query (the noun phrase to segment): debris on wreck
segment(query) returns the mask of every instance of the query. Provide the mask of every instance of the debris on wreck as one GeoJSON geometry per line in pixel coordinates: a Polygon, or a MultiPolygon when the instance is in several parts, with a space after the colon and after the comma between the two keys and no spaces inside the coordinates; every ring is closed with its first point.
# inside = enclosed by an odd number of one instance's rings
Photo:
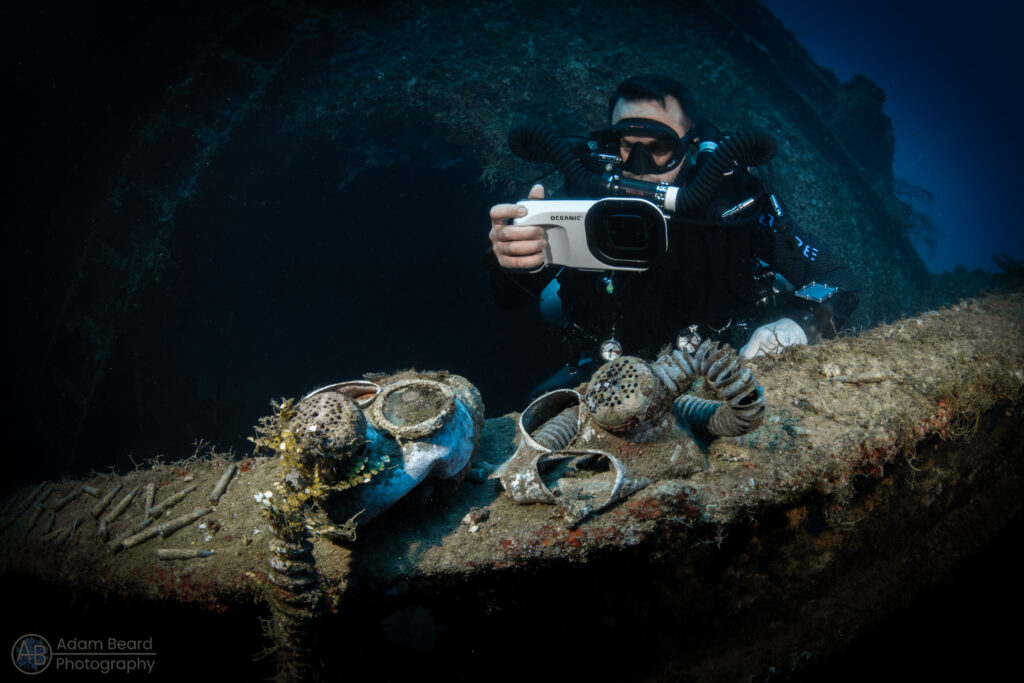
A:
{"type": "Polygon", "coordinates": [[[600,589],[602,610],[627,609],[639,584],[663,597],[643,609],[689,616],[702,630],[680,622],[675,637],[690,640],[672,670],[712,681],[727,652],[730,670],[762,675],[785,654],[801,648],[824,654],[889,608],[871,587],[887,586],[886,595],[912,595],[960,555],[971,552],[1021,507],[1024,361],[1024,295],[974,299],[844,337],[746,362],[765,401],[758,428],[696,444],[670,409],[630,426],[653,437],[609,440],[589,455],[578,449],[578,477],[563,470],[559,488],[583,487],[592,474],[601,484],[586,515],[552,516],[550,505],[516,505],[496,480],[473,475],[428,503],[411,500],[435,473],[443,485],[467,471],[490,472],[517,453],[565,451],[590,428],[589,388],[548,394],[518,415],[483,420],[483,402],[468,381],[446,373],[408,373],[324,388],[296,403],[284,401],[256,432],[260,452],[274,453],[229,462],[219,456],[27,487],[5,501],[0,521],[5,549],[0,563],[8,592],[28,580],[62,587],[77,594],[124,595],[143,602],[186,603],[218,611],[255,601],[268,605],[283,678],[302,678],[322,662],[329,672],[352,661],[340,651],[375,651],[371,634],[313,652],[316,636],[337,618],[383,619],[401,606],[445,603],[454,610],[443,628],[470,638],[472,615],[513,601],[523,609],[549,609],[528,578],[575,570],[559,594],[589,619],[585,600],[573,596],[600,589]],[[632,589],[607,580],[618,556],[647,558],[631,567],[632,589]],[[629,483],[608,489],[614,468],[596,466],[601,457],[629,464],[629,483]],[[855,585],[861,610],[829,609],[855,585]],[[125,503],[117,515],[103,515],[115,548],[100,537],[98,514],[125,503]],[[184,502],[195,507],[181,515],[171,509],[184,502]],[[197,490],[218,492],[215,506],[197,490]]]}
{"type": "Polygon", "coordinates": [[[733,349],[707,340],[691,353],[684,346],[649,364],[638,358],[623,355],[597,369],[583,396],[572,390],[558,390],[537,398],[523,412],[518,421],[519,446],[515,454],[494,473],[514,502],[558,504],[571,526],[658,480],[688,476],[706,468],[695,442],[687,435],[687,427],[705,430],[717,436],[741,436],[760,424],[765,409],[764,392],[733,349]],[[722,400],[700,398],[686,393],[700,375],[722,400]],[[545,482],[542,472],[557,464],[563,476],[552,489],[545,482]],[[592,475],[604,464],[611,467],[606,482],[592,475]]]}

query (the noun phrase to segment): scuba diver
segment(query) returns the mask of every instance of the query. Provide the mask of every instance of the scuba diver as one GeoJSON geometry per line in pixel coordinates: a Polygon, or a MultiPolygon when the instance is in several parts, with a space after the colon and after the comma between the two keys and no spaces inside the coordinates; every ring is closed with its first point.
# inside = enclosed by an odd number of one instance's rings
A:
{"type": "MultiPolygon", "coordinates": [[[[521,127],[510,132],[510,147],[525,160],[554,162],[564,174],[569,196],[642,196],[658,204],[667,221],[666,243],[642,270],[582,268],[546,262],[552,248],[543,225],[521,225],[530,202],[492,206],[487,263],[495,302],[506,311],[539,302],[542,316],[570,354],[568,365],[534,389],[533,394],[585,382],[601,363],[624,353],[652,360],[670,344],[692,350],[705,338],[732,344],[748,359],[793,345],[813,343],[835,334],[857,305],[858,284],[851,271],[823,246],[796,229],[763,179],[748,170],[768,162],[775,153],[775,139],[762,131],[740,131],[724,137],[712,124],[699,120],[691,92],[678,81],[661,75],[634,76],[620,84],[608,100],[609,126],[591,133],[589,141],[570,143],[539,128],[521,127]]],[[[545,188],[537,183],[529,192],[528,200],[546,200],[545,188]]]]}

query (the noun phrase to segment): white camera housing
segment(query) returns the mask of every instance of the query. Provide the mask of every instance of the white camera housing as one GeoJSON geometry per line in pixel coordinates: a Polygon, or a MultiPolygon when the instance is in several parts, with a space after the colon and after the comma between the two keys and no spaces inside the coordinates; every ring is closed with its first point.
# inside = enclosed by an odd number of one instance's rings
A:
{"type": "Polygon", "coordinates": [[[546,265],[561,265],[583,270],[620,270],[641,272],[649,268],[653,260],[667,251],[667,222],[664,215],[656,205],[644,199],[615,197],[596,200],[528,200],[517,203],[527,209],[527,214],[512,221],[516,225],[538,225],[545,230],[546,243],[544,256],[546,265]]]}

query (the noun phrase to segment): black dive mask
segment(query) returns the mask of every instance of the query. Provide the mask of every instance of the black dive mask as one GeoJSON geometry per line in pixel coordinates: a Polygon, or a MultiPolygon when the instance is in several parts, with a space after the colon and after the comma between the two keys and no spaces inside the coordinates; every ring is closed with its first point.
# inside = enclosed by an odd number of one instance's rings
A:
{"type": "Polygon", "coordinates": [[[621,120],[609,127],[591,132],[591,138],[597,142],[601,153],[616,156],[620,155],[622,138],[626,136],[649,137],[655,138],[647,143],[634,143],[623,165],[623,169],[637,175],[661,174],[673,170],[685,159],[692,136],[688,134],[681,138],[667,125],[651,119],[629,118],[621,120]],[[672,153],[664,165],[657,164],[654,158],[667,152],[672,153]]]}

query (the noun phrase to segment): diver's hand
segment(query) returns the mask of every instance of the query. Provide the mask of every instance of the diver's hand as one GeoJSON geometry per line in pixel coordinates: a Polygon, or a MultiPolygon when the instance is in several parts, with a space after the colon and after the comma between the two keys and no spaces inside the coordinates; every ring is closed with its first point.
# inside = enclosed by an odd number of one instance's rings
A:
{"type": "MultiPolygon", "coordinates": [[[[512,219],[525,215],[526,210],[514,204],[500,204],[492,207],[490,211],[491,227],[489,238],[500,265],[505,268],[531,270],[543,266],[546,241],[544,230],[538,226],[519,226],[511,225],[512,219]]],[[[527,195],[529,200],[542,200],[546,196],[543,185],[535,184],[527,195]]]]}
{"type": "Polygon", "coordinates": [[[756,329],[749,340],[740,351],[740,356],[746,359],[751,359],[757,356],[769,353],[780,353],[783,347],[799,344],[807,344],[808,340],[806,333],[796,322],[789,318],[783,318],[774,322],[766,324],[756,329]]]}

